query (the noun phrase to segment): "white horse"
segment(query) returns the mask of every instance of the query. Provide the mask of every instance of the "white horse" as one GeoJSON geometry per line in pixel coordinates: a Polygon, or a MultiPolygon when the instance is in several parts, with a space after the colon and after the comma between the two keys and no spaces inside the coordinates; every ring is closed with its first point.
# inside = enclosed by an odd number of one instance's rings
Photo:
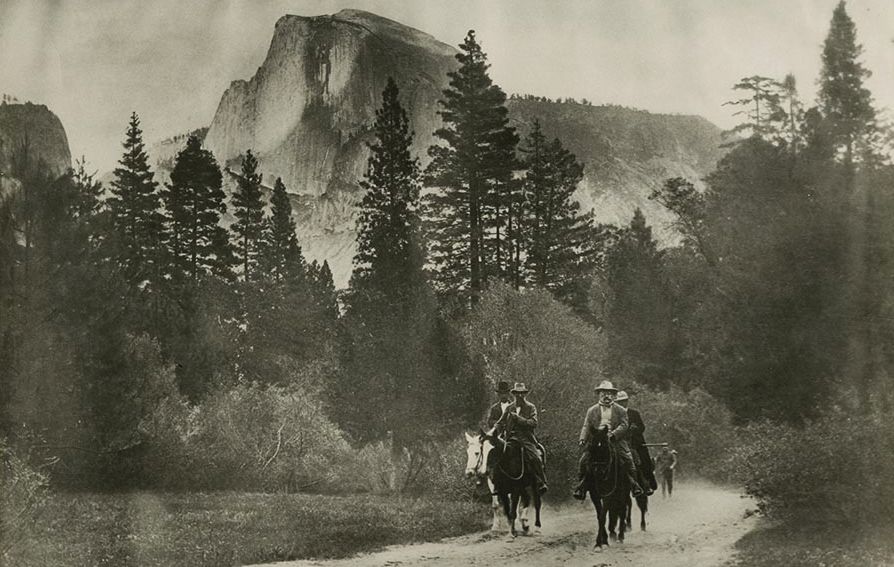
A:
{"type": "MultiPolygon", "coordinates": [[[[494,445],[482,435],[471,435],[465,432],[465,437],[467,444],[467,456],[466,475],[470,478],[476,478],[479,485],[485,480],[492,500],[493,518],[491,532],[505,532],[510,530],[509,521],[497,495],[493,481],[488,471],[488,460],[494,445]]],[[[521,522],[523,533],[527,534],[531,533],[529,524],[528,513],[530,502],[528,495],[524,494],[521,501],[518,516],[521,522]]]]}

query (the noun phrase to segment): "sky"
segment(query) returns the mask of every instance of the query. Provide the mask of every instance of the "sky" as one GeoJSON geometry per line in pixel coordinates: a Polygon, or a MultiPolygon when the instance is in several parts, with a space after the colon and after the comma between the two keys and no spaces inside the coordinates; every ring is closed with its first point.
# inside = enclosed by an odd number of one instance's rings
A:
{"type": "MultiPolygon", "coordinates": [[[[120,156],[121,144],[131,110],[140,114],[146,139],[149,143],[210,123],[224,89],[235,79],[249,79],[264,59],[276,20],[284,14],[314,16],[351,8],[368,10],[426,32],[454,46],[473,28],[489,58],[492,78],[506,91],[553,97],[587,98],[597,104],[613,103],[652,111],[702,115],[725,129],[735,124],[730,108],[721,104],[734,97],[731,87],[742,77],[758,74],[780,78],[794,72],[804,100],[814,101],[822,46],[836,0],[309,0],[0,0],[0,92],[49,106],[63,121],[74,157],[85,156],[92,168],[108,172],[120,156]]],[[[868,83],[879,108],[894,108],[894,0],[850,0],[847,5],[864,48],[863,63],[875,73],[868,83]]]]}

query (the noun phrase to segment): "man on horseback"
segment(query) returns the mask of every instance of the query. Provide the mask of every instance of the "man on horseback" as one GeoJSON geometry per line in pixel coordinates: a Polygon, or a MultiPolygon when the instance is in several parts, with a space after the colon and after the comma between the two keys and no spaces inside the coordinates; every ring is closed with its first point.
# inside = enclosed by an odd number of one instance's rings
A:
{"type": "Polygon", "coordinates": [[[548,489],[540,447],[534,436],[534,430],[538,424],[537,408],[525,399],[526,395],[529,391],[524,384],[516,382],[510,393],[514,396],[514,402],[507,406],[494,427],[494,434],[498,435],[503,434],[507,442],[515,444],[521,447],[524,453],[525,463],[532,467],[536,480],[539,493],[544,493],[548,489]]]}
{"type": "Polygon", "coordinates": [[[580,435],[579,444],[583,449],[579,464],[579,477],[580,481],[573,493],[573,497],[579,500],[584,500],[587,489],[587,481],[590,471],[592,457],[590,449],[590,443],[597,430],[606,427],[609,440],[614,443],[622,466],[629,479],[633,498],[642,495],[643,491],[636,479],[637,475],[636,467],[627,440],[629,424],[627,412],[623,407],[614,402],[614,398],[617,390],[610,381],[604,380],[594,389],[599,401],[588,409],[580,435]]]}
{"type": "Polygon", "coordinates": [[[498,401],[490,406],[487,416],[486,421],[487,430],[491,430],[504,413],[507,407],[512,404],[511,395],[511,388],[509,382],[501,380],[497,382],[495,392],[498,396],[498,401]]]}
{"type": "Polygon", "coordinates": [[[645,425],[639,411],[629,407],[629,395],[624,391],[619,391],[614,401],[623,407],[627,412],[629,425],[628,430],[629,445],[633,455],[635,464],[642,476],[642,485],[649,496],[657,489],[657,482],[655,478],[653,463],[644,439],[645,425]]]}

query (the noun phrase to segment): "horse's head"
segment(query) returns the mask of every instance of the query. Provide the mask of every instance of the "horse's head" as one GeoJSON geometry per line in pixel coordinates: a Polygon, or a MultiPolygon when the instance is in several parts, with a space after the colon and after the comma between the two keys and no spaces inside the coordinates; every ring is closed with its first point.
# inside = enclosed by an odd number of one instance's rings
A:
{"type": "Polygon", "coordinates": [[[484,434],[472,435],[465,433],[465,437],[467,444],[467,462],[465,472],[468,477],[483,476],[487,474],[487,465],[489,454],[494,447],[484,434]]]}
{"type": "Polygon", "coordinates": [[[591,439],[590,451],[594,459],[598,462],[606,460],[611,450],[607,427],[599,427],[595,432],[591,439]]]}

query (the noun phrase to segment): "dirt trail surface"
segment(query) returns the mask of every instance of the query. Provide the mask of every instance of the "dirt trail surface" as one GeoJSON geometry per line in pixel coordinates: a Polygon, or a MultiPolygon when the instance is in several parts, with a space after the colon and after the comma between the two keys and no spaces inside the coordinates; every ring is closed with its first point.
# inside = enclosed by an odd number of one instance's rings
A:
{"type": "Polygon", "coordinates": [[[272,564],[281,567],[397,567],[414,566],[449,567],[514,564],[543,566],[558,565],[573,567],[614,567],[652,565],[666,567],[703,567],[724,565],[733,555],[733,544],[754,526],[755,516],[746,518],[746,512],[754,504],[733,491],[707,485],[690,485],[682,484],[672,499],[662,500],[660,494],[651,498],[646,533],[639,530],[639,510],[634,509],[634,527],[623,544],[615,543],[601,551],[594,550],[595,536],[595,513],[590,502],[556,508],[544,506],[542,530],[534,535],[511,538],[506,534],[481,533],[446,539],[432,543],[392,546],[376,553],[363,554],[340,560],[283,562],[272,564]]]}

